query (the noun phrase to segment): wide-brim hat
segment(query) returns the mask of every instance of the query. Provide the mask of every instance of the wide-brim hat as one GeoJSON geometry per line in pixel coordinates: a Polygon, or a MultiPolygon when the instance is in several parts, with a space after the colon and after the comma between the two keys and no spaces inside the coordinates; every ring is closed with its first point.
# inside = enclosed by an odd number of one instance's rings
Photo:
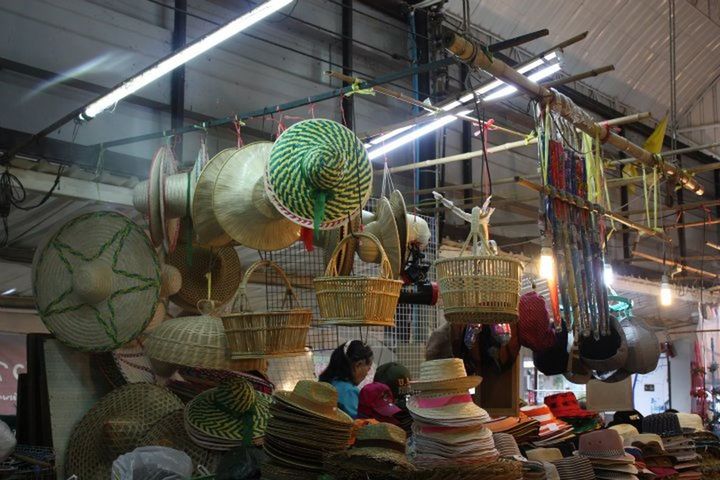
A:
{"type": "Polygon", "coordinates": [[[81,215],[65,223],[36,250],[33,266],[33,289],[38,313],[48,330],[70,347],[85,351],[108,351],[116,349],[139,336],[153,317],[158,302],[160,289],[160,268],[157,255],[144,232],[126,216],[113,212],[100,211],[81,215]]]}
{"type": "Polygon", "coordinates": [[[165,321],[148,334],[145,343],[145,350],[148,356],[152,359],[176,365],[213,369],[232,370],[241,370],[239,361],[231,360],[229,353],[222,319],[204,314],[199,316],[179,317],[165,321]]]}
{"type": "Polygon", "coordinates": [[[165,388],[145,383],[135,383],[118,388],[103,397],[91,408],[75,426],[68,441],[66,452],[64,474],[68,476],[75,475],[82,479],[110,478],[111,465],[118,455],[129,452],[142,445],[143,439],[152,426],[167,415],[183,407],[182,401],[165,388]]]}
{"type": "Polygon", "coordinates": [[[397,228],[400,241],[401,251],[401,268],[404,267],[407,262],[409,255],[409,246],[411,239],[411,232],[408,226],[408,215],[406,209],[406,204],[402,194],[399,190],[395,190],[390,193],[389,202],[395,221],[397,228]]]}
{"type": "MultiPolygon", "coordinates": [[[[606,464],[632,464],[636,461],[633,456],[625,452],[624,448],[623,439],[617,431],[612,429],[604,429],[586,433],[580,436],[579,443],[578,454],[590,458],[593,463],[606,464]]],[[[606,468],[611,469],[609,465],[606,468]]]]}
{"type": "Polygon", "coordinates": [[[330,384],[323,382],[316,382],[308,380],[302,380],[297,383],[292,391],[275,391],[274,398],[283,403],[289,405],[313,416],[324,418],[333,422],[351,425],[353,419],[337,407],[338,394],[336,389],[330,384]]]}
{"type": "Polygon", "coordinates": [[[629,373],[646,374],[655,370],[659,361],[660,353],[660,345],[655,333],[641,326],[630,319],[625,319],[620,322],[625,335],[628,348],[628,355],[623,369],[629,373]]]}
{"type": "Polygon", "coordinates": [[[561,418],[567,417],[584,418],[590,418],[595,417],[598,413],[581,408],[579,403],[574,393],[569,391],[547,396],[544,399],[544,403],[548,405],[554,415],[561,418]]]}
{"type": "Polygon", "coordinates": [[[152,425],[140,443],[144,446],[161,446],[173,448],[185,452],[192,460],[195,468],[201,466],[211,471],[215,471],[221,457],[221,453],[209,450],[195,444],[186,431],[184,420],[184,410],[180,408],[166,415],[152,425]]]}
{"type": "Polygon", "coordinates": [[[220,166],[215,183],[212,198],[212,206],[217,222],[230,237],[240,244],[256,250],[271,251],[287,248],[300,237],[300,226],[291,222],[278,212],[266,196],[263,177],[273,144],[272,142],[255,142],[234,151],[220,166]]]}
{"type": "Polygon", "coordinates": [[[579,346],[580,356],[584,364],[591,369],[601,371],[613,371],[624,367],[628,354],[628,347],[625,332],[617,318],[611,315],[609,326],[609,333],[606,335],[602,335],[597,339],[593,336],[584,337],[580,339],[579,346]]]}
{"type": "Polygon", "coordinates": [[[587,457],[581,456],[572,456],[550,462],[557,468],[561,480],[594,480],[596,476],[593,469],[593,465],[587,457]]]}
{"type": "Polygon", "coordinates": [[[232,242],[232,238],[225,232],[218,222],[213,207],[213,198],[216,180],[223,165],[238,149],[230,148],[222,151],[211,158],[204,166],[197,181],[193,194],[191,207],[194,237],[196,242],[202,245],[210,247],[216,247],[228,245],[232,242]]]}
{"type": "Polygon", "coordinates": [[[372,188],[372,168],[364,145],[354,133],[339,123],[325,119],[311,119],[296,123],[283,132],[274,144],[265,173],[265,186],[271,201],[284,216],[296,224],[317,230],[337,228],[349,218],[358,215],[369,198],[372,188]]]}
{"type": "Polygon", "coordinates": [[[264,436],[270,412],[271,396],[254,390],[248,380],[237,378],[228,381],[215,388],[206,391],[200,394],[188,403],[185,409],[185,423],[204,436],[222,441],[252,444],[252,440],[264,436]]]}
{"type": "Polygon", "coordinates": [[[351,463],[355,459],[362,461],[378,462],[382,464],[391,463],[393,467],[408,471],[415,470],[405,454],[405,446],[406,434],[402,428],[388,423],[380,423],[363,426],[356,433],[354,446],[345,453],[351,463]]]}
{"type": "Polygon", "coordinates": [[[233,300],[240,284],[242,268],[236,250],[232,247],[223,247],[211,249],[195,246],[190,246],[184,243],[177,246],[175,251],[166,256],[165,261],[179,270],[182,277],[182,284],[178,292],[170,296],[170,300],[186,311],[193,312],[199,312],[198,302],[208,298],[208,278],[206,274],[210,274],[210,298],[217,309],[233,300]],[[187,254],[191,255],[189,260],[187,254]]]}
{"type": "Polygon", "coordinates": [[[701,431],[705,430],[702,418],[700,415],[693,413],[688,413],[680,412],[676,414],[680,423],[681,428],[683,432],[692,433],[701,431]]]}
{"type": "Polygon", "coordinates": [[[460,420],[464,419],[469,420],[476,419],[480,424],[484,421],[488,421],[490,418],[486,411],[472,401],[472,397],[467,393],[460,393],[426,397],[417,395],[411,396],[408,400],[406,405],[408,409],[417,419],[432,420],[460,420]]]}
{"type": "Polygon", "coordinates": [[[563,455],[559,448],[537,448],[530,450],[526,451],[526,455],[528,460],[544,462],[551,462],[562,459],[563,455]]]}
{"type": "Polygon", "coordinates": [[[616,430],[623,440],[624,444],[627,445],[625,442],[629,439],[636,437],[639,433],[638,429],[634,425],[628,424],[617,424],[607,427],[610,429],[616,430]]]}
{"type": "MultiPolygon", "coordinates": [[[[393,278],[397,279],[400,275],[402,266],[402,249],[396,221],[391,208],[390,203],[387,198],[380,198],[378,202],[376,217],[374,221],[365,226],[365,232],[373,234],[378,239],[386,254],[391,266],[393,278]]],[[[361,260],[370,263],[380,263],[382,259],[382,255],[380,249],[376,243],[367,239],[361,239],[358,250],[358,254],[361,260]]]]}
{"type": "Polygon", "coordinates": [[[410,382],[411,390],[416,392],[433,391],[467,391],[478,386],[482,382],[482,377],[473,375],[468,377],[462,359],[456,358],[441,359],[429,360],[421,363],[420,368],[420,375],[418,379],[410,382]]]}
{"type": "Polygon", "coordinates": [[[104,352],[98,355],[98,365],[113,386],[118,387],[128,383],[156,383],[157,378],[154,371],[150,360],[145,353],[142,340],[138,338],[130,342],[111,352],[104,352]]]}

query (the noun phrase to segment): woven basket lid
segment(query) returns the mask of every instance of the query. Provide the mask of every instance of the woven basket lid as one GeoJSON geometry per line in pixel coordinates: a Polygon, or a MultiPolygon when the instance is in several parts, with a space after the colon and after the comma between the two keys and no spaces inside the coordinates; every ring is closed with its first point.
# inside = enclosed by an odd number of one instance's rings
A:
{"type": "MultiPolygon", "coordinates": [[[[365,231],[374,235],[380,242],[390,262],[392,273],[392,278],[396,279],[400,276],[402,264],[402,243],[399,236],[395,218],[389,201],[385,198],[379,199],[375,219],[365,227],[365,231]]],[[[363,239],[361,239],[358,251],[359,257],[364,261],[370,263],[380,263],[382,258],[380,250],[374,242],[363,239]]]]}
{"type": "Polygon", "coordinates": [[[196,241],[203,245],[216,247],[230,244],[233,240],[222,228],[217,221],[213,207],[213,195],[218,174],[225,161],[238,150],[230,148],[222,151],[210,159],[204,167],[197,181],[193,195],[192,206],[191,204],[193,227],[196,241]]]}
{"type": "Polygon", "coordinates": [[[234,378],[223,383],[219,386],[201,393],[188,403],[185,410],[185,420],[192,429],[200,432],[203,436],[222,441],[239,442],[245,442],[249,445],[252,440],[264,436],[270,414],[271,396],[254,390],[250,382],[241,378],[234,378]]]}
{"type": "Polygon", "coordinates": [[[409,258],[410,229],[408,227],[408,216],[406,210],[406,204],[402,194],[399,190],[395,190],[390,194],[389,201],[398,231],[401,249],[401,263],[403,267],[409,258]]]}
{"type": "Polygon", "coordinates": [[[207,315],[180,317],[167,320],[148,334],[145,344],[146,354],[152,359],[172,364],[193,367],[219,369],[238,370],[229,356],[223,324],[220,318],[207,315]]]}
{"type": "Polygon", "coordinates": [[[152,425],[170,413],[183,408],[182,401],[165,388],[145,383],[136,383],[127,385],[114,390],[99,400],[75,426],[68,442],[66,453],[65,476],[77,475],[81,479],[110,478],[111,465],[117,456],[130,451],[142,445],[142,441],[152,425]]]}
{"type": "Polygon", "coordinates": [[[283,132],[273,146],[265,175],[265,187],[273,204],[288,219],[302,226],[316,230],[336,228],[350,217],[357,215],[368,200],[372,189],[372,167],[363,144],[354,133],[339,123],[325,119],[312,119],[296,123],[283,132]]]}
{"type": "Polygon", "coordinates": [[[263,175],[273,144],[269,142],[256,142],[238,149],[223,162],[219,170],[212,197],[213,209],[218,223],[227,234],[240,244],[256,250],[273,251],[285,248],[297,241],[300,235],[300,227],[291,222],[278,212],[268,198],[264,188],[263,175]]]}
{"type": "Polygon", "coordinates": [[[198,302],[208,298],[208,281],[206,274],[211,273],[211,286],[210,299],[215,302],[215,307],[219,308],[231,301],[235,296],[241,280],[241,265],[237,253],[233,247],[222,247],[215,249],[209,249],[195,246],[191,247],[191,264],[188,263],[188,244],[179,244],[174,252],[167,255],[165,259],[166,263],[178,269],[181,275],[182,285],[176,294],[170,296],[170,300],[186,311],[198,312],[198,302]]]}
{"type": "Polygon", "coordinates": [[[110,351],[128,343],[142,332],[154,315],[160,292],[160,269],[156,253],[144,232],[128,218],[115,212],[94,212],[81,215],[64,224],[36,252],[33,264],[33,286],[38,312],[48,330],[64,343],[74,348],[86,351],[110,351]]]}

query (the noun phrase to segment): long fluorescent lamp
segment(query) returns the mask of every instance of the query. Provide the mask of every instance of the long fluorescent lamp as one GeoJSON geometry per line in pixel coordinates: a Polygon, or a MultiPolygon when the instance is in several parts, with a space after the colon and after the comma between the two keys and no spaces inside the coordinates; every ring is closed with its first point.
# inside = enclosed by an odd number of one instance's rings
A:
{"type": "MultiPolygon", "coordinates": [[[[557,63],[528,76],[528,79],[537,82],[561,70],[561,64],[557,63]]],[[[513,86],[507,86],[483,98],[484,101],[489,101],[507,96],[517,91],[517,88],[513,86]]]]}
{"type": "Polygon", "coordinates": [[[188,45],[181,50],[157,62],[123,83],[96,101],[87,106],[81,115],[81,119],[88,120],[93,118],[105,110],[112,107],[127,96],[132,94],[168,73],[237,34],[252,25],[263,19],[292,2],[294,0],[270,0],[260,5],[246,14],[220,27],[214,31],[188,45]]]}
{"type": "Polygon", "coordinates": [[[454,115],[446,115],[419,128],[388,143],[373,149],[367,153],[370,160],[373,160],[416,139],[440,128],[458,119],[458,117],[454,115]]]}

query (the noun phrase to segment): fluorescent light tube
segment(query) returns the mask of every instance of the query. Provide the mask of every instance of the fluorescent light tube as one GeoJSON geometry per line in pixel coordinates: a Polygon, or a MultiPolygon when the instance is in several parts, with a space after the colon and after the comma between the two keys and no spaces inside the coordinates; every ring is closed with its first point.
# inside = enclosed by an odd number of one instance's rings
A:
{"type": "Polygon", "coordinates": [[[1,293],[0,295],[10,295],[16,292],[18,290],[15,288],[11,288],[1,293]]]}
{"type": "MultiPolygon", "coordinates": [[[[548,77],[557,72],[561,69],[560,63],[556,63],[537,72],[529,76],[528,79],[536,82],[548,77]]],[[[483,98],[484,101],[488,101],[504,97],[516,92],[517,88],[513,86],[507,86],[483,98]]]]}
{"type": "Polygon", "coordinates": [[[384,142],[396,136],[401,133],[407,131],[415,125],[411,125],[398,128],[380,136],[373,139],[370,142],[371,145],[376,145],[384,142]]]}
{"type": "Polygon", "coordinates": [[[436,130],[458,119],[458,117],[454,115],[447,115],[414,130],[390,142],[373,149],[368,152],[369,159],[373,160],[414,140],[426,134],[436,130]]]}
{"type": "Polygon", "coordinates": [[[264,3],[242,16],[224,25],[207,35],[197,40],[175,53],[147,68],[88,106],[81,115],[83,119],[88,120],[93,118],[105,110],[111,108],[128,95],[132,94],[180,66],[209,50],[287,5],[294,0],[271,0],[264,3]]]}

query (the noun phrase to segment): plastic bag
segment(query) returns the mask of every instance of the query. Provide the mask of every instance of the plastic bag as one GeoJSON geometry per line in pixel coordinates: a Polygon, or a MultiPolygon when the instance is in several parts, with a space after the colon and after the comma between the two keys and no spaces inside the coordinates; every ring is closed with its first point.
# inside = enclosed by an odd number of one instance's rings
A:
{"type": "Polygon", "coordinates": [[[16,439],[12,431],[8,425],[0,419],[0,461],[2,461],[9,457],[13,452],[15,448],[16,444],[16,439]]]}
{"type": "Polygon", "coordinates": [[[175,449],[157,446],[139,447],[131,452],[120,456],[113,462],[112,471],[112,480],[181,480],[191,477],[193,472],[192,459],[185,453],[175,449]]]}

